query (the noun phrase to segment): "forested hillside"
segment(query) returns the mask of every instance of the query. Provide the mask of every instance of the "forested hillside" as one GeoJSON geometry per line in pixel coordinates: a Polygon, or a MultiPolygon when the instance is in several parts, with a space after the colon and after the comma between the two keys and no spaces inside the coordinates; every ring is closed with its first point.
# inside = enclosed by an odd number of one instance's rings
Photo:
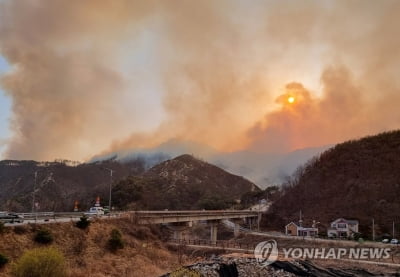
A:
{"type": "Polygon", "coordinates": [[[339,144],[315,158],[297,170],[296,174],[285,184],[283,196],[274,203],[271,209],[268,224],[277,228],[281,228],[290,221],[298,219],[300,209],[305,220],[310,222],[314,219],[321,222],[322,226],[327,226],[330,221],[339,217],[351,218],[360,220],[361,231],[366,236],[371,235],[372,218],[376,224],[377,233],[391,233],[394,220],[397,229],[400,225],[400,130],[385,133],[339,144]]]}

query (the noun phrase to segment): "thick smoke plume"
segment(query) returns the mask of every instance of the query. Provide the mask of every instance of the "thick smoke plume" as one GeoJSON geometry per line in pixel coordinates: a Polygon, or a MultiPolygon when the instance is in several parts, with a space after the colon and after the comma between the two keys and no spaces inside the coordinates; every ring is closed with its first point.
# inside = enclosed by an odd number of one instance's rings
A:
{"type": "Polygon", "coordinates": [[[109,152],[132,148],[153,146],[172,138],[195,141],[223,151],[250,149],[258,152],[289,151],[298,148],[323,145],[399,127],[400,70],[399,1],[216,1],[94,0],[14,1],[0,1],[0,52],[13,68],[1,79],[2,86],[12,100],[11,136],[7,142],[6,158],[19,159],[52,159],[56,158],[85,159],[101,151],[109,152]],[[289,105],[284,98],[293,93],[297,101],[289,105]]]}
{"type": "Polygon", "coordinates": [[[277,98],[277,102],[282,106],[280,110],[269,113],[249,131],[249,135],[254,139],[252,146],[255,149],[267,149],[272,152],[276,149],[300,149],[308,147],[312,145],[327,145],[335,142],[339,142],[347,138],[353,138],[365,133],[369,133],[368,126],[370,120],[368,114],[370,113],[368,105],[365,101],[362,93],[362,89],[355,86],[348,71],[343,68],[329,68],[322,74],[323,94],[321,98],[313,97],[311,93],[299,83],[291,83],[286,86],[286,93],[277,98]],[[293,103],[288,102],[292,96],[293,103]]]}

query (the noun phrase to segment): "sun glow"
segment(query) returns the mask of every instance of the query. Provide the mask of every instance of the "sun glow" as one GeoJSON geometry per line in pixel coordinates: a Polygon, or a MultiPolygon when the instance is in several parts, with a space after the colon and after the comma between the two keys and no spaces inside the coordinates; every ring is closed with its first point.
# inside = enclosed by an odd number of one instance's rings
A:
{"type": "Polygon", "coordinates": [[[293,96],[289,96],[291,97],[288,97],[287,101],[290,103],[294,103],[295,102],[295,98],[293,96]]]}

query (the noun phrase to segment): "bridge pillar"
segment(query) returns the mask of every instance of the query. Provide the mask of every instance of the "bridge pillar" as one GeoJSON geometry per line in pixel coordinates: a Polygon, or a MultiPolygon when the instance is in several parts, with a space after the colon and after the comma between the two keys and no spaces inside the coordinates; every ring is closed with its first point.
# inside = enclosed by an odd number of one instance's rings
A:
{"type": "Polygon", "coordinates": [[[183,234],[186,229],[188,229],[188,227],[191,227],[191,223],[193,222],[178,222],[176,223],[172,223],[168,224],[168,228],[172,230],[173,232],[173,239],[178,240],[183,240],[184,238],[183,234]]]}
{"type": "Polygon", "coordinates": [[[173,239],[178,240],[182,240],[183,238],[183,231],[185,230],[180,230],[176,229],[174,230],[173,231],[173,239]]]}
{"type": "Polygon", "coordinates": [[[248,225],[250,230],[252,230],[256,222],[255,218],[253,217],[248,217],[250,218],[246,218],[246,222],[248,225]]]}
{"type": "Polygon", "coordinates": [[[207,222],[210,227],[210,238],[211,244],[215,244],[216,246],[217,238],[218,228],[219,220],[210,220],[207,222]]]}

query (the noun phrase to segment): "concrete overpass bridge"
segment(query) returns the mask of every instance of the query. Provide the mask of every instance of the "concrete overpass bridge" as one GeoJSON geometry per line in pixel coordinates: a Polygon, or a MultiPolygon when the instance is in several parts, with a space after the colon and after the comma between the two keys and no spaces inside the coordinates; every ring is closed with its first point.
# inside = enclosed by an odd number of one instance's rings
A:
{"type": "MultiPolygon", "coordinates": [[[[239,235],[240,229],[241,229],[240,224],[246,224],[253,226],[261,220],[261,214],[259,211],[243,210],[202,210],[174,211],[164,210],[162,211],[131,211],[117,212],[107,215],[102,216],[98,215],[89,215],[90,217],[109,218],[128,217],[137,224],[166,224],[173,232],[173,238],[176,240],[182,240],[183,236],[183,232],[192,226],[194,222],[205,222],[210,228],[211,232],[210,241],[216,245],[217,239],[218,225],[221,220],[231,220],[234,224],[234,232],[235,236],[239,235]]],[[[39,213],[30,213],[18,214],[24,216],[24,224],[31,222],[41,224],[55,222],[66,222],[72,220],[78,220],[85,213],[79,212],[60,213],[48,212],[43,212],[39,213]]]]}
{"type": "Polygon", "coordinates": [[[234,232],[235,236],[239,235],[240,229],[240,223],[248,223],[250,226],[260,221],[261,219],[260,213],[256,211],[244,210],[202,210],[180,211],[170,211],[166,210],[164,211],[140,211],[130,212],[131,219],[138,224],[166,224],[174,233],[173,238],[180,241],[183,237],[183,231],[191,227],[195,221],[199,221],[206,222],[210,227],[211,232],[210,241],[215,244],[217,241],[218,223],[222,220],[232,220],[235,224],[234,232]]]}

